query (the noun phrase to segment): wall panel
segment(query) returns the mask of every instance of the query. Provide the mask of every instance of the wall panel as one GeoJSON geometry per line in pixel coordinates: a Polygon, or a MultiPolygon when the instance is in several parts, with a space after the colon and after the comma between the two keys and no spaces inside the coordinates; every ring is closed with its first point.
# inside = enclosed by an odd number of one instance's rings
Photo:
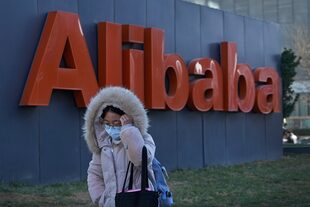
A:
{"type": "Polygon", "coordinates": [[[245,147],[245,153],[248,161],[261,160],[266,159],[267,155],[266,145],[267,143],[265,138],[266,134],[265,117],[266,116],[261,114],[255,113],[248,113],[250,114],[246,114],[245,121],[245,141],[244,139],[245,147]]]}
{"type": "Polygon", "coordinates": [[[165,36],[165,53],[174,53],[175,51],[175,1],[173,0],[168,1],[166,0],[147,0],[147,27],[154,27],[159,28],[164,30],[165,36]]]}
{"type": "Polygon", "coordinates": [[[185,108],[182,112],[177,114],[177,136],[178,142],[177,146],[178,152],[178,168],[199,168],[203,167],[203,130],[202,117],[202,113],[195,111],[190,111],[185,108]]]}
{"type": "Polygon", "coordinates": [[[106,21],[113,22],[114,20],[114,5],[113,1],[107,0],[94,0],[90,1],[80,0],[78,2],[78,7],[79,15],[84,34],[85,36],[92,61],[95,71],[97,72],[98,65],[97,48],[98,48],[97,43],[98,43],[97,38],[97,23],[106,21]]]}
{"type": "Polygon", "coordinates": [[[170,170],[178,168],[178,147],[177,130],[177,126],[176,122],[177,116],[176,117],[177,112],[169,111],[165,111],[153,110],[148,113],[150,121],[150,125],[149,132],[152,136],[156,144],[156,156],[160,162],[166,166],[170,170]]]}
{"type": "Polygon", "coordinates": [[[230,164],[241,163],[247,161],[246,153],[245,136],[245,114],[243,113],[238,112],[236,113],[227,113],[226,118],[226,143],[227,163],[230,164]]]}
{"type": "MultiPolygon", "coordinates": [[[[202,143],[203,139],[202,128],[202,114],[196,111],[192,111],[185,109],[178,113],[177,114],[177,128],[178,150],[178,168],[195,168],[203,166],[203,152],[202,143]]],[[[180,1],[176,1],[176,18],[175,22],[176,48],[176,53],[180,55],[187,64],[193,58],[201,57],[200,20],[200,6],[180,1]]]]}
{"type": "Polygon", "coordinates": [[[202,57],[209,57],[216,60],[220,63],[220,44],[224,39],[224,33],[223,29],[224,29],[223,23],[224,23],[223,15],[223,11],[212,9],[206,7],[202,7],[201,10],[201,45],[202,57]],[[213,23],[216,22],[216,24],[213,23]]]}
{"type": "Polygon", "coordinates": [[[0,40],[1,44],[0,51],[0,121],[1,125],[0,130],[0,181],[10,181],[19,180],[25,182],[39,182],[39,177],[39,109],[35,107],[24,108],[19,106],[19,100],[22,94],[23,88],[29,71],[41,30],[37,16],[37,1],[32,0],[26,1],[19,1],[14,0],[10,1],[0,1],[0,40]]]}
{"type": "Polygon", "coordinates": [[[238,63],[244,63],[245,61],[245,39],[244,35],[245,35],[244,21],[244,17],[242,16],[235,15],[230,13],[224,13],[224,41],[235,42],[237,45],[238,63]]]}
{"type": "MultiPolygon", "coordinates": [[[[281,73],[279,65],[280,61],[281,45],[280,26],[274,23],[264,23],[264,43],[265,65],[268,66],[273,67],[277,69],[279,76],[281,73]]],[[[274,113],[266,116],[266,131],[267,147],[266,145],[267,153],[267,159],[278,159],[282,154],[282,113],[274,113]]]]}
{"type": "Polygon", "coordinates": [[[226,114],[221,112],[212,112],[212,111],[203,114],[203,122],[204,126],[203,130],[204,136],[204,157],[205,163],[203,164],[207,166],[210,165],[218,165],[225,164],[227,163],[226,138],[226,114]]]}
{"type": "Polygon", "coordinates": [[[40,111],[40,166],[41,182],[59,182],[63,181],[76,180],[80,179],[80,155],[81,151],[80,146],[80,135],[79,112],[75,105],[73,94],[72,92],[62,91],[54,91],[49,107],[42,107],[40,111]]]}
{"type": "Polygon", "coordinates": [[[176,48],[176,53],[183,57],[183,59],[187,62],[190,60],[201,56],[201,52],[200,29],[200,7],[194,4],[189,3],[180,1],[176,1],[176,15],[175,26],[176,48]]]}
{"type": "Polygon", "coordinates": [[[114,12],[115,10],[114,17],[114,21],[118,23],[125,24],[133,24],[142,26],[146,26],[146,2],[148,1],[134,0],[129,1],[127,0],[114,0],[114,12]]]}
{"type": "Polygon", "coordinates": [[[256,69],[258,67],[264,66],[264,30],[263,23],[264,22],[249,18],[246,18],[245,21],[245,63],[249,64],[252,70],[256,69]]]}

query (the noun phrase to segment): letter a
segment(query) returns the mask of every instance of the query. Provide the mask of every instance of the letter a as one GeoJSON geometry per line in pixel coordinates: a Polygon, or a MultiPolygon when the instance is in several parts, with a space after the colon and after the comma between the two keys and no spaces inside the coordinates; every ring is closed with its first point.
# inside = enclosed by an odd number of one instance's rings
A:
{"type": "Polygon", "coordinates": [[[255,79],[258,83],[259,84],[256,90],[256,97],[255,110],[260,112],[264,114],[267,114],[272,112],[281,112],[280,103],[281,98],[280,93],[279,84],[279,77],[275,69],[274,69],[270,67],[260,67],[255,70],[254,76],[255,74],[255,79]]]}
{"type": "Polygon", "coordinates": [[[219,111],[224,110],[223,97],[223,80],[222,69],[216,61],[209,58],[199,58],[191,61],[189,65],[189,70],[190,74],[204,76],[204,78],[200,78],[192,81],[191,84],[190,93],[188,101],[188,105],[191,109],[195,109],[201,111],[208,111],[212,109],[219,111]]]}
{"type": "Polygon", "coordinates": [[[73,90],[76,102],[78,107],[85,107],[89,102],[91,98],[99,89],[85,40],[80,23],[78,15],[72,13],[55,11],[48,14],[47,18],[28,78],[21,100],[20,105],[46,106],[49,104],[53,89],[69,90],[73,90]],[[68,68],[63,68],[59,67],[61,60],[63,56],[68,68]]]}

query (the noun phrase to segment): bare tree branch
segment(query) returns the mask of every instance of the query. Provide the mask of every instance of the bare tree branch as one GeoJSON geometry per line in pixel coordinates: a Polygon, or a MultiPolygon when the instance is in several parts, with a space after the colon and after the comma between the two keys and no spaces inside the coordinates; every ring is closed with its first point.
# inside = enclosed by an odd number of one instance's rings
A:
{"type": "Polygon", "coordinates": [[[310,75],[310,36],[309,32],[305,26],[299,26],[301,25],[293,27],[291,27],[290,34],[290,35],[292,39],[292,49],[295,51],[296,55],[301,57],[300,66],[301,66],[300,69],[306,70],[309,77],[310,75]]]}

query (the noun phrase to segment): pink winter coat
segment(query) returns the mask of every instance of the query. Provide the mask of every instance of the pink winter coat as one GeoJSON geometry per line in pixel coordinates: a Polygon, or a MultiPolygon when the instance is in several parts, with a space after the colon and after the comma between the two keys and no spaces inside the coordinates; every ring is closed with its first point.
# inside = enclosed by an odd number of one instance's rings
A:
{"type": "MultiPolygon", "coordinates": [[[[85,116],[84,135],[89,148],[93,154],[92,159],[89,164],[87,180],[88,188],[92,201],[102,207],[115,207],[115,195],[122,190],[122,189],[129,160],[134,163],[133,184],[133,189],[140,189],[141,185],[141,157],[143,145],[148,151],[149,175],[153,181],[154,175],[151,165],[155,152],[155,145],[151,136],[147,133],[148,123],[148,119],[146,113],[142,104],[139,100],[133,93],[126,89],[118,87],[109,87],[101,90],[92,100],[87,109],[85,116]],[[122,127],[120,136],[122,140],[118,142],[112,141],[99,122],[99,117],[103,110],[107,105],[112,105],[119,108],[129,115],[133,117],[133,125],[126,125],[122,127]]],[[[153,189],[153,184],[149,182],[150,187],[153,189]]],[[[129,185],[127,181],[126,187],[129,185]]]]}

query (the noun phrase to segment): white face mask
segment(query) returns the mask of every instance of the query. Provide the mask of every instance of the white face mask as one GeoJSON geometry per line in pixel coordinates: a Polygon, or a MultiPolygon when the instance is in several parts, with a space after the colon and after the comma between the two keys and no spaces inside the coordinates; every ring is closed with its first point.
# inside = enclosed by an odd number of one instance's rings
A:
{"type": "Polygon", "coordinates": [[[120,136],[121,126],[111,126],[106,124],[104,125],[105,129],[105,130],[113,140],[118,141],[122,140],[120,138],[120,136]]]}

